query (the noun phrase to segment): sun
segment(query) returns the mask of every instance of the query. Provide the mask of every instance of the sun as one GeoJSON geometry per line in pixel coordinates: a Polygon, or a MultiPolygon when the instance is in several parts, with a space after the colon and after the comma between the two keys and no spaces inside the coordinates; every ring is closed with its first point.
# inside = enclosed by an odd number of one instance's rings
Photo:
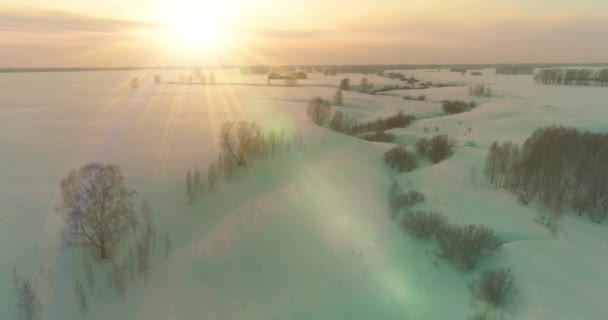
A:
{"type": "Polygon", "coordinates": [[[226,23],[221,15],[195,13],[193,12],[183,12],[176,15],[169,24],[168,36],[173,43],[180,49],[192,52],[209,51],[214,51],[220,48],[226,41],[227,34],[226,31],[226,23]]]}

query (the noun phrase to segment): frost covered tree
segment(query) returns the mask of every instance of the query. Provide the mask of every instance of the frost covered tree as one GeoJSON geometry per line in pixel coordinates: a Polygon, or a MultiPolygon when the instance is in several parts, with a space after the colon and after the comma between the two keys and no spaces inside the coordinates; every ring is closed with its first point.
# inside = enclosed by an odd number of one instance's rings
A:
{"type": "Polygon", "coordinates": [[[133,209],[134,190],[127,188],[119,166],[111,164],[91,163],[77,170],[70,171],[67,176],[62,179],[61,186],[62,198],[56,209],[63,215],[66,226],[63,234],[66,241],[70,244],[81,245],[89,247],[96,251],[100,259],[104,260],[108,258],[113,247],[119,244],[129,229],[135,229],[137,225],[137,217],[133,209]]]}
{"type": "Polygon", "coordinates": [[[161,83],[162,80],[160,75],[156,74],[154,77],[154,82],[157,84],[161,83]]]}

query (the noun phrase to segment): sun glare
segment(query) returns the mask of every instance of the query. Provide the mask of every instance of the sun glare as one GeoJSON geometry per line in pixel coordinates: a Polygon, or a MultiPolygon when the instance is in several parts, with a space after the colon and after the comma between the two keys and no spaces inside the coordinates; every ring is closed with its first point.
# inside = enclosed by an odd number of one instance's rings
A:
{"type": "Polygon", "coordinates": [[[190,12],[184,12],[176,15],[174,19],[170,22],[168,36],[173,43],[181,49],[192,52],[207,51],[213,51],[218,49],[221,45],[225,43],[227,35],[225,21],[221,15],[205,14],[203,15],[190,12]]]}

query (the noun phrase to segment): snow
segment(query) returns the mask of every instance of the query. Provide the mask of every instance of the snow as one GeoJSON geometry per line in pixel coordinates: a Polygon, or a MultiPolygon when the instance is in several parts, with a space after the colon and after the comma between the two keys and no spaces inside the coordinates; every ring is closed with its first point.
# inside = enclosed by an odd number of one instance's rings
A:
{"type": "MultiPolygon", "coordinates": [[[[11,289],[11,268],[32,280],[42,296],[44,319],[80,319],[73,297],[75,280],[83,281],[82,250],[62,247],[58,235],[62,221],[54,209],[59,199],[59,182],[68,171],[92,161],[109,161],[120,165],[129,185],[150,202],[157,225],[171,233],[174,247],[169,258],[155,257],[150,281],[128,280],[125,298],[118,297],[106,282],[108,265],[98,265],[97,280],[102,291],[93,297],[87,319],[409,319],[466,319],[479,307],[471,305],[467,284],[485,269],[493,265],[512,266],[517,278],[519,295],[505,316],[515,319],[604,319],[608,308],[602,301],[608,277],[603,268],[608,265],[606,227],[577,216],[565,214],[556,236],[534,221],[544,210],[538,206],[522,206],[510,193],[492,188],[482,175],[487,146],[495,140],[522,143],[535,128],[556,123],[594,131],[607,131],[606,88],[535,85],[531,76],[494,75],[492,70],[483,70],[483,77],[424,70],[401,71],[424,81],[481,83],[492,86],[493,98],[469,98],[467,86],[393,91],[375,95],[344,91],[344,112],[358,120],[368,120],[402,111],[421,118],[405,129],[392,129],[399,142],[411,146],[420,138],[444,132],[458,141],[454,157],[435,165],[423,164],[415,171],[398,175],[385,167],[381,157],[390,144],[366,142],[313,125],[306,117],[306,102],[315,96],[331,99],[341,78],[348,77],[356,85],[364,74],[328,76],[313,74],[297,87],[267,86],[264,76],[241,76],[235,69],[216,72],[218,86],[152,84],[152,71],[112,71],[60,73],[0,74],[0,240],[1,264],[0,319],[14,318],[14,294],[11,289]],[[418,207],[436,210],[447,216],[450,222],[489,225],[507,243],[494,257],[484,258],[474,272],[464,274],[432,254],[433,245],[409,238],[389,216],[385,195],[393,179],[426,194],[428,200],[418,207]],[[266,129],[281,129],[302,134],[306,148],[257,164],[234,181],[223,183],[219,191],[202,197],[189,207],[184,190],[185,171],[197,165],[203,169],[217,157],[217,134],[224,120],[252,119],[266,129]],[[447,116],[440,113],[443,99],[475,100],[480,104],[471,112],[447,116]],[[405,101],[402,95],[427,95],[427,101],[405,101]],[[132,91],[127,83],[134,76],[140,77],[140,88],[132,91]]],[[[366,74],[376,87],[403,82],[366,74]]],[[[162,72],[164,80],[176,79],[180,71],[162,72]]]]}

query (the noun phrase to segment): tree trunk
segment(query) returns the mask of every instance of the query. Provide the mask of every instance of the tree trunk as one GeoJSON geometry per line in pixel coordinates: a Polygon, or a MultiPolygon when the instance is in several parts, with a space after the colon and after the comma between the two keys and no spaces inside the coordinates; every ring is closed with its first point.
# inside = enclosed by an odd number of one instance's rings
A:
{"type": "Polygon", "coordinates": [[[100,247],[100,258],[103,260],[107,259],[107,253],[106,249],[105,242],[102,241],[100,247]]]}

